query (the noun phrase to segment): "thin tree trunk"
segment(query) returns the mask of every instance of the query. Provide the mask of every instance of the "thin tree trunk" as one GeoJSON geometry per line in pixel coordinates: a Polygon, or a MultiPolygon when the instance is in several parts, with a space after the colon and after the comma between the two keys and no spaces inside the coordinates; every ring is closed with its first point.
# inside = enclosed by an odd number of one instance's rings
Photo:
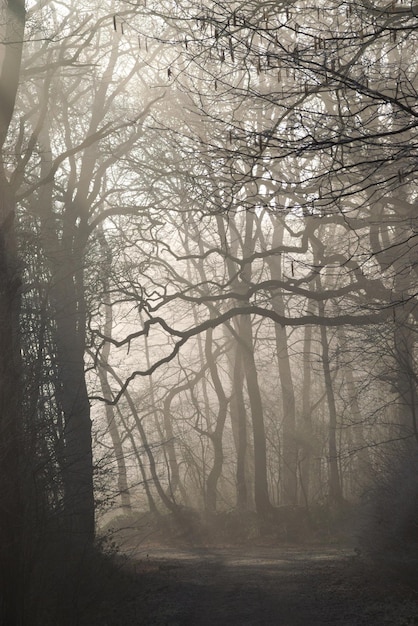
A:
{"type": "Polygon", "coordinates": [[[398,395],[397,426],[401,437],[409,437],[413,436],[418,444],[418,409],[417,376],[415,369],[414,357],[413,357],[416,339],[416,334],[408,319],[409,315],[409,306],[404,306],[401,310],[397,309],[394,318],[395,322],[394,327],[395,388],[398,395]]]}
{"type": "MultiPolygon", "coordinates": [[[[170,410],[171,403],[176,394],[179,393],[177,389],[170,390],[163,404],[163,415],[164,433],[159,423],[157,412],[155,408],[155,402],[154,385],[152,375],[149,376],[150,399],[156,427],[160,435],[164,440],[163,444],[168,473],[168,480],[167,497],[175,502],[175,495],[178,487],[184,501],[188,500],[180,480],[180,475],[175,446],[175,440],[173,427],[170,410]]],[[[150,368],[151,364],[149,345],[147,337],[145,337],[145,351],[147,368],[150,368]]]]}
{"type": "MultiPolygon", "coordinates": [[[[106,404],[105,412],[108,429],[112,442],[116,462],[118,470],[118,488],[122,509],[125,514],[131,512],[131,503],[127,477],[127,473],[122,442],[116,420],[116,412],[113,405],[106,404]]],[[[103,269],[102,278],[104,294],[104,308],[105,316],[103,332],[106,337],[112,338],[113,317],[112,308],[109,296],[109,274],[111,270],[111,251],[107,242],[102,232],[100,234],[100,241],[103,251],[103,269]]],[[[104,397],[111,397],[112,392],[108,378],[108,372],[106,368],[109,362],[110,351],[111,347],[110,341],[105,341],[101,351],[98,373],[104,397]]]]}
{"type": "MultiPolygon", "coordinates": [[[[275,331],[279,380],[282,398],[283,418],[282,474],[282,487],[281,502],[285,505],[290,504],[297,505],[297,473],[298,451],[296,443],[296,408],[295,397],[288,345],[287,329],[275,323],[275,331]]],[[[279,281],[283,279],[281,255],[267,258],[272,279],[279,281]]],[[[277,219],[274,222],[273,249],[283,245],[284,227],[282,222],[277,219]]],[[[285,304],[283,293],[277,291],[272,298],[273,309],[281,316],[285,316],[285,304]]]]}
{"type": "MultiPolygon", "coordinates": [[[[344,368],[344,374],[347,390],[349,409],[350,407],[350,429],[355,450],[355,465],[352,472],[353,476],[353,481],[363,490],[371,476],[371,471],[372,467],[369,448],[365,438],[363,424],[364,420],[362,417],[358,400],[358,395],[351,366],[348,363],[344,368]]],[[[341,344],[344,347],[347,343],[347,339],[344,330],[341,328],[339,332],[341,344]]]]}
{"type": "Polygon", "coordinates": [[[205,350],[206,360],[208,364],[219,405],[217,418],[215,426],[211,433],[210,437],[213,447],[214,458],[212,467],[208,475],[206,483],[206,507],[208,513],[216,513],[217,493],[217,485],[222,472],[224,458],[222,441],[223,433],[227,415],[228,405],[228,401],[221,382],[212,350],[212,342],[213,330],[208,330],[206,335],[205,350]]]}
{"type": "MultiPolygon", "coordinates": [[[[157,471],[156,463],[143,426],[134,402],[128,390],[124,390],[124,394],[138,431],[149,462],[151,475],[158,494],[161,500],[168,510],[177,515],[179,509],[178,505],[171,499],[166,494],[161,484],[157,471]]],[[[123,383],[121,379],[109,364],[105,367],[118,384],[122,387],[123,383]]]]}
{"type": "MultiPolygon", "coordinates": [[[[132,510],[127,478],[127,474],[122,443],[118,427],[116,421],[116,415],[113,405],[106,404],[105,411],[107,426],[112,441],[113,449],[118,471],[117,475],[118,489],[118,493],[121,500],[121,506],[124,513],[128,513],[132,510]]],[[[106,374],[106,370],[99,366],[98,373],[104,397],[110,397],[111,393],[110,385],[106,374]]]]}
{"type": "MultiPolygon", "coordinates": [[[[320,330],[322,355],[321,355],[329,414],[328,443],[329,481],[329,499],[332,504],[340,505],[343,499],[339,468],[338,463],[337,431],[337,413],[330,366],[330,361],[328,339],[326,326],[321,325],[320,330]]],[[[319,316],[324,317],[324,308],[323,303],[319,303],[319,316]]]]}
{"type": "Polygon", "coordinates": [[[241,349],[240,344],[236,342],[232,362],[232,393],[230,407],[231,422],[233,431],[237,457],[236,472],[237,501],[236,506],[239,511],[246,511],[248,507],[248,494],[246,474],[247,430],[247,417],[243,393],[244,377],[241,349]]]}
{"type": "Polygon", "coordinates": [[[149,482],[142,459],[140,450],[139,450],[134,435],[133,437],[132,428],[129,428],[122,411],[118,405],[116,409],[118,413],[120,421],[130,442],[137,461],[141,476],[150,512],[158,517],[160,514],[150,489],[149,482]]]}
{"type": "Polygon", "coordinates": [[[302,406],[302,421],[301,425],[302,433],[302,457],[300,461],[300,469],[301,501],[305,506],[309,506],[310,496],[310,490],[312,447],[312,422],[311,399],[312,373],[311,353],[312,331],[312,327],[308,325],[304,329],[303,358],[302,406]]]}

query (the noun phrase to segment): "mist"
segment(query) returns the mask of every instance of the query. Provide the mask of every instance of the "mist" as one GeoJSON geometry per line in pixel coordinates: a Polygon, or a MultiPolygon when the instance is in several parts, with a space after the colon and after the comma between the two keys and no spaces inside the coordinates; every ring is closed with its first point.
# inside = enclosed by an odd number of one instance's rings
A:
{"type": "Polygon", "coordinates": [[[416,9],[397,0],[388,6],[367,2],[311,6],[301,3],[183,1],[34,3],[12,0],[0,9],[0,488],[0,622],[6,625],[229,624],[413,624],[417,614],[417,317],[416,52],[416,9]]]}

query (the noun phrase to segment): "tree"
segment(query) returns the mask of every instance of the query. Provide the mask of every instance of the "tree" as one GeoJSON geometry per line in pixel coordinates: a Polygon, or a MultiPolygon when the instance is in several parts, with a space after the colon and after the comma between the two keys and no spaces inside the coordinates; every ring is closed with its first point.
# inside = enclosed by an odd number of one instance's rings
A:
{"type": "MultiPolygon", "coordinates": [[[[157,20],[166,19],[169,36],[178,43],[178,56],[168,68],[172,89],[168,116],[159,119],[161,134],[145,154],[150,162],[158,151],[167,155],[162,165],[154,169],[155,181],[168,168],[171,180],[153,185],[152,194],[159,206],[177,212],[198,211],[205,223],[198,231],[205,245],[192,253],[167,245],[168,231],[162,226],[155,229],[147,243],[162,250],[179,267],[193,256],[212,269],[195,288],[181,279],[181,271],[165,267],[170,286],[176,285],[176,294],[163,286],[151,303],[146,288],[140,294],[141,304],[149,316],[143,329],[117,341],[117,346],[130,343],[157,328],[176,338],[172,351],[158,363],[168,362],[197,334],[242,315],[244,325],[252,314],[274,321],[279,352],[286,349],[285,327],[313,325],[321,328],[323,348],[328,344],[325,327],[387,324],[391,318],[391,307],[401,304],[392,297],[389,254],[381,277],[376,264],[393,245],[411,258],[414,233],[407,223],[394,238],[392,229],[403,210],[410,217],[410,204],[395,197],[398,188],[405,185],[409,169],[408,142],[415,131],[414,112],[409,105],[415,79],[402,60],[402,52],[409,49],[413,15],[409,9],[389,8],[379,12],[371,5],[348,5],[344,21],[339,8],[275,7],[267,3],[232,4],[181,2],[170,15],[157,14],[157,20]],[[273,215],[272,221],[283,226],[283,240],[274,242],[256,235],[246,251],[227,248],[225,235],[215,244],[209,226],[223,212],[251,211],[273,215]],[[211,317],[180,330],[168,322],[172,303],[190,303],[200,307],[199,320],[206,306],[211,317]],[[278,257],[282,259],[282,271],[275,270],[266,281],[261,268],[254,279],[250,270],[255,262],[273,267],[278,257]],[[215,259],[232,267],[227,278],[213,271],[215,259]],[[378,224],[382,218],[390,234],[381,232],[378,224]],[[400,63],[404,73],[399,85],[397,69],[400,63]],[[177,155],[181,153],[185,167],[180,166],[177,155]],[[380,62],[387,50],[388,64],[380,62]],[[187,120],[182,110],[188,106],[187,120]]],[[[279,378],[289,394],[284,466],[289,469],[286,489],[295,503],[297,453],[295,449],[296,409],[292,407],[289,367],[279,378]]],[[[332,449],[328,455],[335,487],[339,482],[335,400],[329,371],[326,367],[332,449]]],[[[156,367],[134,371],[125,384],[131,384],[135,378],[156,367]]],[[[411,298],[415,288],[409,281],[403,299],[411,298]]],[[[136,168],[144,167],[145,159],[137,159],[136,168]]],[[[308,409],[305,401],[303,412],[305,422],[308,409]]]]}
{"type": "Polygon", "coordinates": [[[0,335],[0,432],[1,440],[0,469],[1,499],[0,544],[0,586],[1,592],[0,605],[1,619],[6,623],[17,623],[21,611],[22,591],[21,573],[23,565],[24,524],[23,481],[23,431],[21,401],[22,396],[19,317],[20,305],[21,271],[18,255],[15,226],[16,200],[16,188],[9,176],[7,159],[8,133],[14,111],[20,71],[26,14],[24,2],[19,0],[9,2],[1,8],[2,34],[0,80],[0,89],[2,96],[0,108],[0,315],[1,322],[0,335]]]}

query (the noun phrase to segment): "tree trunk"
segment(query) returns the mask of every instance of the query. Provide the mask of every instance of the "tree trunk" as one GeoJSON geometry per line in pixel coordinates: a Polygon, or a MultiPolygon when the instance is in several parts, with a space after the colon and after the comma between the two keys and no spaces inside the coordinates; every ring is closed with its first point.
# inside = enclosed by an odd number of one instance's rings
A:
{"type": "Polygon", "coordinates": [[[247,430],[247,417],[243,393],[244,377],[241,349],[239,343],[235,343],[234,355],[231,363],[232,369],[232,393],[230,407],[231,422],[233,431],[237,456],[236,473],[236,477],[237,499],[236,506],[239,511],[246,511],[248,508],[248,494],[246,474],[247,430]]]}
{"type": "Polygon", "coordinates": [[[254,356],[254,350],[252,333],[251,318],[248,316],[242,316],[240,320],[240,340],[242,344],[243,363],[247,387],[251,410],[254,450],[254,497],[257,512],[261,518],[269,517],[273,508],[271,504],[268,491],[267,470],[267,456],[265,431],[262,401],[258,381],[258,376],[254,356]]]}
{"type": "Polygon", "coordinates": [[[54,299],[54,314],[56,326],[56,347],[60,386],[60,401],[65,420],[64,433],[64,467],[63,476],[65,493],[64,500],[66,526],[76,543],[91,544],[94,538],[94,513],[93,472],[90,408],[85,378],[84,362],[85,340],[85,327],[80,319],[80,303],[69,267],[73,264],[71,258],[68,263],[63,263],[56,273],[55,283],[51,289],[54,299]]]}
{"type": "MultiPolygon", "coordinates": [[[[168,474],[168,480],[167,497],[175,502],[175,495],[178,488],[185,503],[187,500],[187,495],[180,480],[180,474],[175,445],[175,439],[171,415],[171,403],[177,393],[181,393],[177,388],[171,389],[164,400],[163,407],[163,418],[164,432],[159,423],[156,407],[154,388],[154,382],[151,374],[148,378],[149,382],[150,397],[154,420],[157,430],[164,442],[164,452],[168,474]]],[[[147,368],[151,367],[151,361],[148,337],[144,338],[147,368]]]]}
{"type": "MultiPolygon", "coordinates": [[[[124,393],[124,394],[133,417],[148,459],[152,478],[158,494],[161,500],[168,510],[177,515],[179,509],[178,503],[168,497],[162,486],[158,475],[156,462],[153,455],[152,450],[147,438],[145,430],[143,426],[134,402],[127,388],[124,393]]],[[[121,379],[112,367],[108,364],[106,368],[118,384],[122,387],[123,383],[121,379]]]]}
{"type": "MultiPolygon", "coordinates": [[[[86,308],[84,290],[84,264],[86,236],[81,227],[76,225],[77,214],[73,206],[66,206],[63,216],[62,228],[53,207],[53,179],[40,188],[37,209],[40,219],[41,243],[50,274],[50,314],[54,323],[56,359],[58,373],[57,396],[64,418],[61,464],[64,489],[64,523],[72,541],[83,550],[85,546],[93,544],[95,529],[95,511],[93,485],[93,469],[90,408],[86,383],[84,362],[86,329],[86,308]]],[[[39,140],[42,150],[41,177],[47,177],[50,173],[52,157],[49,135],[49,130],[46,126],[40,135],[39,140]]]]}
{"type": "Polygon", "coordinates": [[[398,395],[397,425],[401,437],[409,437],[413,436],[418,444],[418,409],[417,376],[415,369],[414,356],[416,337],[416,332],[409,320],[409,306],[403,306],[401,310],[397,309],[394,318],[395,322],[394,327],[395,382],[394,387],[398,395]]]}
{"type": "MultiPolygon", "coordinates": [[[[242,357],[242,362],[250,404],[254,451],[254,497],[256,510],[261,519],[269,517],[273,509],[269,496],[267,474],[267,455],[263,408],[258,381],[258,377],[254,354],[254,350],[251,317],[242,315],[236,323],[236,331],[234,335],[239,344],[242,357]]],[[[243,265],[240,274],[243,283],[239,280],[231,259],[227,256],[227,266],[229,278],[234,289],[238,291],[245,289],[250,284],[251,274],[251,263],[243,265]]],[[[247,212],[245,224],[245,238],[243,244],[242,255],[244,259],[250,257],[253,252],[253,237],[254,215],[247,212]]],[[[230,252],[223,220],[218,215],[217,222],[222,245],[226,253],[230,252]]],[[[232,242],[231,249],[234,255],[237,256],[237,240],[232,242]]]]}
{"type": "MultiPolygon", "coordinates": [[[[328,446],[329,480],[329,499],[331,504],[341,505],[343,499],[338,462],[337,433],[337,415],[334,391],[332,382],[328,341],[327,330],[325,326],[321,324],[320,328],[323,372],[329,413],[328,446]]],[[[319,303],[319,316],[324,317],[323,303],[319,303]]]]}
{"type": "Polygon", "coordinates": [[[23,533],[24,523],[22,457],[23,434],[21,401],[22,395],[19,318],[20,312],[20,291],[21,281],[16,242],[15,223],[15,197],[6,175],[3,151],[14,109],[19,80],[25,21],[25,3],[21,0],[10,0],[3,7],[4,24],[0,27],[4,53],[0,73],[0,283],[0,439],[1,443],[0,462],[0,619],[3,624],[19,624],[22,607],[22,603],[23,533]]]}
{"type": "MultiPolygon", "coordinates": [[[[348,400],[348,404],[350,411],[350,430],[352,434],[352,438],[355,448],[354,467],[351,473],[351,478],[357,488],[353,491],[353,495],[358,495],[363,492],[371,476],[372,465],[371,461],[369,448],[364,435],[364,419],[361,413],[358,399],[358,395],[352,369],[349,363],[344,368],[344,374],[347,390],[348,400]]],[[[339,329],[340,342],[344,350],[347,343],[347,338],[343,329],[339,329]]]]}
{"type": "MultiPolygon", "coordinates": [[[[280,471],[281,485],[280,501],[284,505],[297,505],[297,489],[298,449],[296,441],[296,406],[294,389],[288,345],[287,329],[275,323],[276,350],[277,354],[279,382],[282,399],[283,420],[282,425],[283,433],[281,467],[280,471]]],[[[267,261],[272,281],[283,281],[282,260],[282,255],[267,256],[267,261]]],[[[272,219],[274,229],[272,243],[273,248],[278,248],[283,245],[284,233],[284,226],[281,219],[272,219]]],[[[282,290],[275,290],[272,299],[273,310],[280,315],[285,317],[285,302],[282,290]]],[[[260,236],[264,249],[268,248],[260,228],[260,236]]]]}
{"type": "MultiPolygon", "coordinates": [[[[125,514],[131,512],[131,503],[128,485],[126,465],[125,461],[123,448],[118,426],[116,422],[116,412],[113,405],[106,404],[105,408],[105,412],[108,429],[111,438],[118,471],[118,488],[122,509],[125,514]]],[[[111,251],[102,233],[100,233],[100,241],[103,252],[103,266],[104,270],[102,276],[104,295],[104,307],[105,317],[103,333],[106,337],[112,338],[113,317],[111,304],[109,296],[110,288],[108,276],[111,270],[111,251]]],[[[102,348],[98,370],[99,377],[104,397],[111,397],[112,393],[108,377],[108,372],[106,368],[109,362],[111,345],[109,341],[106,341],[102,348]]]]}
{"type": "Polygon", "coordinates": [[[150,488],[149,482],[141,456],[141,452],[138,448],[135,438],[132,432],[132,428],[129,427],[119,406],[116,407],[120,421],[125,430],[126,435],[131,443],[132,449],[136,458],[142,479],[142,482],[147,499],[149,510],[151,513],[158,517],[159,516],[159,512],[150,488]]]}
{"type": "Polygon", "coordinates": [[[227,415],[228,405],[228,400],[225,394],[218,372],[215,360],[212,351],[212,340],[213,330],[208,330],[206,335],[205,350],[206,359],[208,364],[219,405],[216,423],[210,437],[213,447],[214,458],[212,467],[208,475],[206,483],[206,507],[208,513],[216,513],[217,493],[217,485],[222,472],[224,458],[222,438],[227,415]]]}
{"type": "Polygon", "coordinates": [[[303,443],[302,448],[302,456],[300,462],[300,474],[301,496],[300,501],[307,507],[310,500],[310,488],[312,448],[312,422],[311,399],[312,373],[311,352],[312,326],[305,326],[304,331],[303,358],[302,406],[302,422],[301,426],[303,443]]]}
{"type": "MultiPolygon", "coordinates": [[[[393,386],[398,395],[397,425],[398,435],[405,437],[414,436],[418,444],[418,402],[416,364],[414,360],[415,333],[410,316],[414,312],[415,304],[412,275],[417,272],[418,260],[417,246],[411,245],[415,233],[412,220],[408,227],[402,218],[391,227],[383,221],[377,220],[370,228],[370,241],[371,247],[383,273],[390,272],[394,277],[392,293],[393,309],[393,351],[394,365],[393,386]]],[[[406,187],[399,192],[400,199],[405,199],[406,187]]]]}
{"type": "MultiPolygon", "coordinates": [[[[128,484],[126,467],[122,443],[118,427],[116,421],[116,415],[113,405],[106,404],[105,412],[108,429],[112,442],[115,459],[117,464],[118,474],[118,491],[121,501],[122,512],[126,514],[131,511],[131,502],[128,484]]],[[[111,388],[106,374],[106,370],[99,366],[98,372],[103,394],[106,398],[111,396],[111,388]]]]}
{"type": "MultiPolygon", "coordinates": [[[[283,422],[282,470],[282,485],[281,504],[286,504],[297,505],[297,467],[298,451],[296,443],[296,408],[294,388],[289,356],[287,330],[276,323],[275,327],[276,345],[278,365],[279,381],[282,398],[283,422]]],[[[268,257],[268,263],[272,280],[283,280],[281,254],[273,257],[268,257]]],[[[274,219],[273,249],[283,245],[284,227],[282,222],[274,219]]],[[[275,292],[272,301],[273,309],[281,316],[285,316],[285,304],[282,292],[275,292]]]]}
{"type": "Polygon", "coordinates": [[[21,465],[23,440],[21,403],[22,393],[20,354],[19,346],[20,342],[19,321],[20,297],[19,293],[20,281],[14,231],[14,211],[13,200],[7,183],[4,179],[0,181],[0,220],[0,393],[0,491],[1,495],[0,514],[0,620],[5,624],[16,624],[21,600],[19,596],[20,585],[20,573],[23,534],[22,469],[21,465]]]}

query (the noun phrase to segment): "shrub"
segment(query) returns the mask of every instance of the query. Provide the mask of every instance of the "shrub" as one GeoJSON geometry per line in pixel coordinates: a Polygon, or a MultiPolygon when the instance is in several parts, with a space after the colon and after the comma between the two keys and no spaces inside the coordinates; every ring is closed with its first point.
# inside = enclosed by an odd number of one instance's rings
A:
{"type": "Polygon", "coordinates": [[[360,543],[362,551],[380,563],[389,566],[397,575],[401,575],[403,580],[416,586],[418,581],[418,448],[414,439],[397,445],[386,458],[374,481],[374,485],[368,490],[364,507],[360,532],[360,543]]]}

